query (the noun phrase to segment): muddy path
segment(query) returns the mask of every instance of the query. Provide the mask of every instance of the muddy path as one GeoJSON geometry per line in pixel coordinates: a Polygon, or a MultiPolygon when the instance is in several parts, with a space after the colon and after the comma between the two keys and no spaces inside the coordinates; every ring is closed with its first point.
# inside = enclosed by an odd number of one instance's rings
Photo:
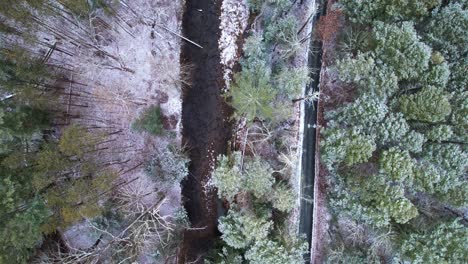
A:
{"type": "Polygon", "coordinates": [[[185,232],[183,244],[179,256],[179,263],[203,263],[203,256],[211,249],[216,238],[220,235],[217,229],[218,203],[216,192],[205,190],[204,186],[209,179],[213,165],[213,158],[226,151],[228,143],[231,137],[232,125],[229,120],[232,111],[223,98],[221,92],[224,84],[218,46],[221,4],[222,0],[187,0],[182,24],[184,36],[201,45],[202,49],[188,42],[182,43],[181,62],[193,67],[191,74],[191,85],[184,87],[182,108],[183,142],[187,147],[191,161],[189,168],[189,175],[182,183],[182,192],[185,209],[194,228],[185,232]]]}

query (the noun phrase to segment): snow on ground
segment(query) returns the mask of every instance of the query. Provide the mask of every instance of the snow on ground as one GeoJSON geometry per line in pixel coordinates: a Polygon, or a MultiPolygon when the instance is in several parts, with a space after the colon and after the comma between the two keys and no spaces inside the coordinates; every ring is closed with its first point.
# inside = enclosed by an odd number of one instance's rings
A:
{"type": "MultiPolygon", "coordinates": [[[[163,208],[164,214],[171,214],[181,203],[180,186],[164,186],[144,173],[145,160],[158,150],[170,144],[181,145],[181,87],[179,58],[181,39],[172,32],[180,34],[183,8],[183,0],[121,0],[115,16],[111,17],[99,13],[82,22],[75,20],[77,26],[56,18],[45,21],[62,32],[62,37],[47,30],[37,33],[41,41],[67,51],[73,56],[55,50],[47,63],[61,66],[73,71],[66,72],[65,77],[74,81],[72,85],[65,82],[63,95],[60,99],[69,117],[56,122],[66,124],[80,124],[93,133],[107,133],[106,143],[100,144],[99,158],[121,174],[119,181],[137,180],[128,186],[120,186],[116,193],[128,191],[143,184],[147,190],[167,192],[167,201],[163,208]],[[132,124],[142,111],[152,105],[159,105],[165,118],[165,125],[170,131],[166,137],[157,137],[131,130],[132,124]]],[[[82,232],[82,228],[79,224],[64,232],[64,239],[74,248],[87,248],[91,242],[85,237],[88,232],[82,232]]],[[[146,206],[151,206],[158,199],[156,194],[146,196],[142,203],[146,206]]],[[[42,48],[36,51],[43,54],[49,50],[42,48]]]]}
{"type": "Polygon", "coordinates": [[[221,55],[221,60],[224,70],[223,74],[227,90],[232,79],[233,68],[239,57],[239,51],[238,40],[246,29],[249,16],[249,8],[246,0],[224,0],[222,4],[221,19],[220,27],[221,31],[221,36],[219,40],[219,44],[221,55]]]}

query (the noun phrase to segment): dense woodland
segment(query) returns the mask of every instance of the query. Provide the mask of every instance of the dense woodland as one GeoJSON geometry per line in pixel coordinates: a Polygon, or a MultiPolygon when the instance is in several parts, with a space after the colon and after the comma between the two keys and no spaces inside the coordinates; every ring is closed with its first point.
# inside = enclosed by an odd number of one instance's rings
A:
{"type": "Polygon", "coordinates": [[[326,128],[322,131],[321,160],[327,169],[329,185],[329,207],[333,215],[331,247],[328,258],[328,263],[466,263],[468,259],[467,251],[468,235],[466,212],[468,187],[466,179],[467,157],[467,145],[466,130],[468,126],[467,67],[468,13],[466,1],[365,1],[341,0],[329,10],[329,16],[343,14],[343,28],[338,30],[337,47],[333,56],[334,65],[328,68],[329,76],[335,75],[338,83],[334,88],[341,93],[324,91],[326,128]]]}

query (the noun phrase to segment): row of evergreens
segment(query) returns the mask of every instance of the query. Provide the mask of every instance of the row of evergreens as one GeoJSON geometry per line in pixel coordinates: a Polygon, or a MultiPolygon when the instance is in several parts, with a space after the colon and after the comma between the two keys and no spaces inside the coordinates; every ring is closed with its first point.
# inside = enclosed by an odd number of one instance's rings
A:
{"type": "Polygon", "coordinates": [[[293,14],[294,2],[287,0],[268,0],[264,1],[249,1],[250,8],[258,17],[256,27],[245,40],[241,62],[242,70],[234,76],[234,81],[226,95],[227,100],[235,109],[235,119],[246,122],[245,143],[239,151],[235,151],[226,156],[218,156],[218,163],[212,177],[212,184],[217,187],[219,197],[226,200],[229,204],[228,214],[220,218],[218,227],[222,234],[220,242],[211,259],[215,263],[304,263],[303,255],[309,250],[307,243],[297,235],[297,231],[289,225],[289,215],[297,206],[297,195],[288,182],[295,170],[294,154],[284,159],[288,155],[281,155],[277,153],[287,153],[289,149],[289,140],[295,136],[285,133],[293,116],[294,105],[291,101],[300,97],[303,88],[309,80],[307,67],[296,67],[291,63],[298,51],[304,47],[303,42],[297,35],[301,26],[293,14]],[[270,153],[257,153],[261,148],[272,148],[270,153]]]}

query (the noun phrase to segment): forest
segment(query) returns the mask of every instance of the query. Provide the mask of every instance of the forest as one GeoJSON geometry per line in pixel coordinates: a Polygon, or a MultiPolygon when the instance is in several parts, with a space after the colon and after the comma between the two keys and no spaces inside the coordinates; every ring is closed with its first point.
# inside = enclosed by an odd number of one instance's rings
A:
{"type": "Polygon", "coordinates": [[[467,67],[468,13],[466,1],[363,1],[341,0],[331,5],[320,29],[330,52],[325,60],[327,64],[322,92],[324,127],[321,132],[321,151],[320,158],[327,176],[329,209],[332,216],[330,228],[331,234],[327,263],[466,263],[468,239],[466,211],[468,186],[466,181],[467,155],[467,67]]]}
{"type": "Polygon", "coordinates": [[[464,0],[231,0],[216,1],[116,0],[1,0],[0,5],[0,231],[0,264],[21,263],[214,263],[235,264],[368,263],[468,263],[467,175],[468,157],[468,97],[467,82],[468,2],[464,0]],[[303,166],[307,146],[303,144],[306,129],[316,132],[315,171],[307,172],[303,166]],[[202,20],[214,15],[218,24],[201,32],[189,32],[187,15],[196,13],[202,20]],[[191,100],[199,87],[206,88],[206,105],[220,108],[207,109],[191,100]],[[308,234],[298,231],[307,217],[321,228],[308,234]],[[305,193],[300,177],[314,177],[313,194],[305,193]],[[304,121],[305,110],[318,118],[315,124],[304,121]],[[315,208],[312,214],[302,215],[303,202],[315,208]],[[198,58],[217,60],[214,68],[198,58]],[[213,147],[207,144],[219,130],[227,135],[216,135],[213,147]],[[312,65],[310,57],[320,57],[320,65],[312,65]],[[317,198],[317,192],[325,197],[324,205],[317,198]]]}

